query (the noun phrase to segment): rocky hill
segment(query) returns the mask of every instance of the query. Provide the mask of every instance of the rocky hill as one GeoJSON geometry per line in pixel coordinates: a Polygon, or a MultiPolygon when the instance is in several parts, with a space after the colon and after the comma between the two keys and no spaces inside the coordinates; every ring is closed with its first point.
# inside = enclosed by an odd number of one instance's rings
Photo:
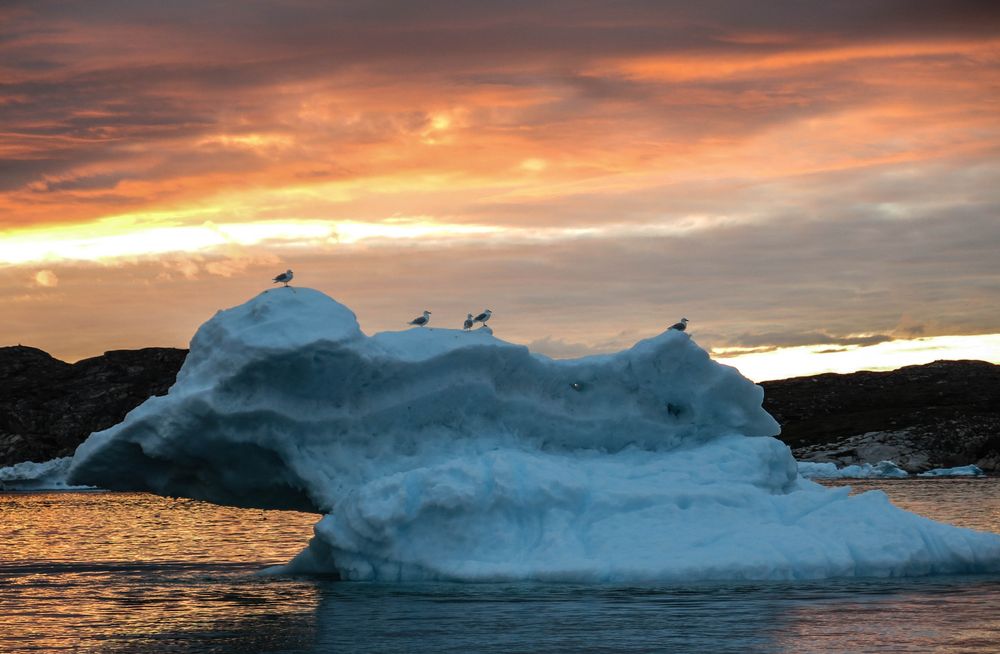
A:
{"type": "MultiPolygon", "coordinates": [[[[783,425],[781,437],[802,460],[831,461],[843,465],[892,459],[910,472],[974,463],[988,472],[1000,472],[1000,366],[980,361],[941,361],[887,372],[859,372],[845,375],[827,374],[766,382],[764,407],[783,425]]],[[[27,460],[42,461],[70,454],[91,432],[105,429],[121,421],[127,412],[152,395],[163,395],[173,383],[187,350],[164,348],[113,351],[70,365],[32,347],[0,347],[0,467],[27,460]]]]}
{"type": "Polygon", "coordinates": [[[842,465],[893,460],[909,472],[918,472],[933,468],[975,464],[987,472],[1000,472],[1000,367],[986,362],[967,361],[939,361],[925,365],[904,367],[890,372],[858,372],[850,374],[826,374],[764,383],[765,393],[764,407],[782,424],[782,437],[800,460],[829,461],[842,465]]]}
{"type": "Polygon", "coordinates": [[[41,461],[68,455],[92,432],[105,429],[121,421],[128,412],[150,396],[164,394],[173,383],[187,352],[181,349],[159,348],[113,351],[72,364],[59,361],[41,350],[24,346],[0,347],[0,467],[28,460],[41,461]]]}

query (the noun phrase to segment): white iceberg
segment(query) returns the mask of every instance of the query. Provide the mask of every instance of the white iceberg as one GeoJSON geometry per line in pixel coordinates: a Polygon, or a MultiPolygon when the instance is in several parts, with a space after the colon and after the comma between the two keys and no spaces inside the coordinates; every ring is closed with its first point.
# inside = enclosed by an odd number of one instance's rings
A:
{"type": "Polygon", "coordinates": [[[982,469],[975,465],[968,465],[959,467],[943,468],[937,468],[918,474],[919,477],[958,477],[981,476],[985,474],[982,469]]]}
{"type": "Polygon", "coordinates": [[[347,579],[638,581],[722,579],[795,579],[869,575],[879,576],[1000,570],[1000,536],[943,525],[893,507],[881,492],[849,496],[848,489],[828,489],[800,477],[788,447],[772,437],[779,427],[761,407],[763,391],[732,368],[717,364],[683,332],[669,331],[617,354],[557,362],[493,337],[484,330],[414,329],[365,337],[349,309],[311,289],[281,287],[217,315],[199,329],[177,381],[166,396],[151,398],[111,429],[93,435],[76,451],[70,481],[262,508],[292,508],[323,513],[310,545],[282,571],[335,573],[347,579]]]}
{"type": "Polygon", "coordinates": [[[39,463],[33,462],[24,462],[0,468],[0,491],[87,490],[92,490],[92,486],[74,486],[67,483],[66,478],[72,461],[72,457],[62,457],[39,463]]]}
{"type": "Polygon", "coordinates": [[[876,464],[855,464],[838,468],[834,462],[819,462],[797,461],[799,475],[809,479],[875,479],[905,478],[909,476],[907,472],[899,467],[893,461],[881,461],[876,464]]]}

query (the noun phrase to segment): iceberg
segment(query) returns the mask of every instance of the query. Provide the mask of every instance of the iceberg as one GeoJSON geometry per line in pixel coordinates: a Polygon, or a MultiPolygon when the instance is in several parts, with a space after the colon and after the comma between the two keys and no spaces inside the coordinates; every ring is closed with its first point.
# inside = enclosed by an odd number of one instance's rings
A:
{"type": "Polygon", "coordinates": [[[93,486],[76,486],[68,484],[66,480],[72,459],[71,457],[62,457],[40,463],[32,462],[24,462],[0,468],[0,491],[39,491],[62,490],[94,490],[93,486]]]}
{"type": "Polygon", "coordinates": [[[557,361],[494,337],[490,331],[419,328],[365,336],[351,310],[316,290],[279,287],[214,316],[193,337],[190,353],[168,395],[150,398],[116,426],[93,435],[75,451],[70,482],[192,498],[245,507],[298,509],[323,514],[306,549],[275,573],[332,573],[348,580],[537,580],[603,582],[730,579],[811,579],[844,576],[889,576],[1000,570],[1000,536],[939,524],[897,508],[879,491],[850,496],[847,488],[829,489],[801,477],[789,449],[774,437],[779,426],[762,408],[763,391],[732,368],[715,363],[686,333],[670,330],[616,354],[557,361]]]}
{"type": "Polygon", "coordinates": [[[891,461],[881,461],[876,464],[855,464],[839,468],[833,462],[820,462],[798,461],[797,464],[799,475],[809,479],[879,479],[906,478],[910,475],[904,470],[891,461]]]}

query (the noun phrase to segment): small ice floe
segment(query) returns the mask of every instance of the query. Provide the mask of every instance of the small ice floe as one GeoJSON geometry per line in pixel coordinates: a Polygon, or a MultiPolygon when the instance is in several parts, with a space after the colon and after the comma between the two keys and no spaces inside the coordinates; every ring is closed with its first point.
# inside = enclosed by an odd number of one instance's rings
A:
{"type": "Polygon", "coordinates": [[[916,475],[922,477],[961,477],[984,476],[984,471],[976,465],[968,465],[958,467],[933,469],[916,475]]]}
{"type": "Polygon", "coordinates": [[[856,464],[838,468],[834,462],[817,462],[797,461],[799,475],[809,479],[860,479],[883,478],[904,478],[909,476],[907,472],[899,467],[892,461],[881,461],[876,464],[856,464]]]}
{"type": "Polygon", "coordinates": [[[93,486],[75,486],[67,484],[66,479],[72,457],[62,457],[40,463],[32,462],[24,462],[9,466],[0,468],[0,491],[83,490],[95,489],[93,486]]]}

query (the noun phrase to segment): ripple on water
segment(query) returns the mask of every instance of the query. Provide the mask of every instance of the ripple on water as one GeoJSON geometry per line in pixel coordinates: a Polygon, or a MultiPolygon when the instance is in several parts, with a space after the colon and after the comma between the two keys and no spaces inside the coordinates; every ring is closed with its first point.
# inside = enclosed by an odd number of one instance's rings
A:
{"type": "MultiPolygon", "coordinates": [[[[108,493],[0,493],[0,652],[90,651],[97,652],[557,651],[840,652],[946,651],[993,652],[1000,639],[1000,578],[967,576],[895,580],[838,580],[833,582],[710,584],[628,587],[545,584],[347,584],[324,579],[265,577],[254,574],[264,566],[286,562],[306,544],[317,516],[299,513],[244,510],[140,494],[108,493]]],[[[902,507],[958,525],[1000,532],[1000,478],[964,480],[908,480],[853,482],[856,490],[880,488],[902,507]]]]}

